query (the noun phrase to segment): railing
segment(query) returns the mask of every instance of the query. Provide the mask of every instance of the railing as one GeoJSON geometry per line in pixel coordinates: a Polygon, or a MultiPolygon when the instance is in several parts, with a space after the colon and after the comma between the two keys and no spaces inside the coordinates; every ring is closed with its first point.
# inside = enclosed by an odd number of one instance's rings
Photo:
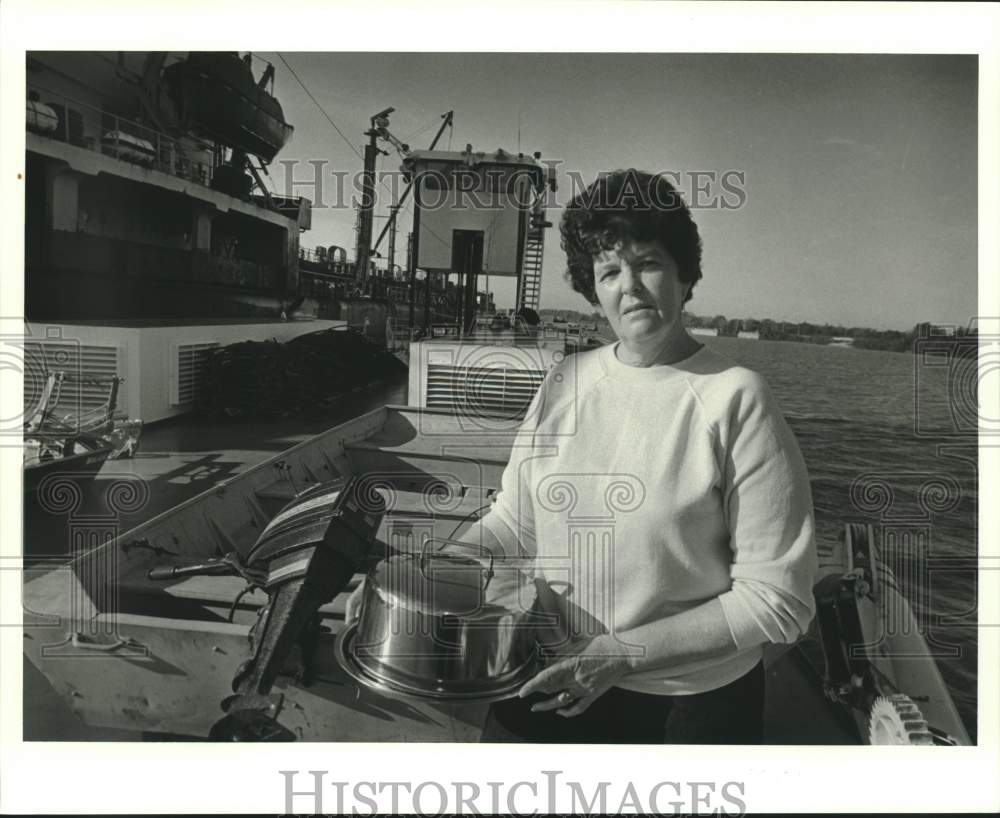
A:
{"type": "MultiPolygon", "coordinates": [[[[355,276],[357,268],[355,261],[338,261],[323,248],[313,248],[299,247],[299,261],[320,268],[311,272],[316,272],[339,276],[355,276]]],[[[387,269],[373,267],[367,280],[377,280],[385,283],[390,286],[399,286],[406,287],[408,283],[405,272],[397,270],[391,276],[387,269]]]]}
{"type": "Polygon", "coordinates": [[[26,110],[28,130],[40,136],[64,142],[75,146],[210,187],[213,171],[212,163],[199,160],[191,156],[192,150],[180,141],[134,121],[115,115],[61,94],[29,84],[28,89],[38,95],[38,100],[27,100],[26,110]]]}
{"type": "Polygon", "coordinates": [[[356,267],[355,262],[337,261],[320,251],[308,248],[300,247],[299,252],[299,260],[311,264],[324,268],[324,272],[328,272],[335,275],[354,275],[356,267]]]}
{"type": "Polygon", "coordinates": [[[500,328],[493,323],[492,316],[479,316],[473,331],[466,333],[462,331],[460,324],[452,321],[433,321],[426,329],[420,321],[411,328],[406,318],[389,318],[387,322],[387,345],[390,351],[406,350],[410,341],[444,340],[449,341],[456,340],[483,345],[504,346],[540,345],[549,346],[563,344],[568,352],[588,348],[594,339],[601,343],[608,341],[598,333],[592,333],[577,325],[543,325],[536,328],[531,326],[516,316],[510,317],[510,324],[500,328]]]}
{"type": "Polygon", "coordinates": [[[307,296],[321,298],[352,298],[365,297],[388,300],[398,304],[406,304],[409,298],[407,285],[393,281],[385,277],[382,271],[377,271],[375,275],[370,276],[362,282],[358,282],[354,274],[355,266],[353,262],[332,262],[322,265],[310,260],[307,251],[300,251],[299,260],[299,292],[307,296]]]}
{"type": "Polygon", "coordinates": [[[299,269],[299,294],[322,300],[337,297],[337,288],[343,286],[342,282],[331,277],[312,273],[299,269]]]}

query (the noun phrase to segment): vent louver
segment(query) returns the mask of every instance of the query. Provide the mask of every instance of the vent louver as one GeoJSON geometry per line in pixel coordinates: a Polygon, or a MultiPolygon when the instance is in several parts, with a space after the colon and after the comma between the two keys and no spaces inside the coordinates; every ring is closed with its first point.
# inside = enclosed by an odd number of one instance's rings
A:
{"type": "Polygon", "coordinates": [[[523,418],[531,401],[546,375],[543,371],[500,366],[480,367],[467,367],[430,363],[427,370],[427,382],[426,405],[430,408],[445,408],[471,416],[497,416],[509,418],[523,418]]]}
{"type": "Polygon", "coordinates": [[[175,406],[185,405],[194,402],[201,395],[207,370],[207,361],[211,350],[220,347],[219,342],[201,342],[203,343],[177,344],[171,362],[171,404],[175,406]]]}

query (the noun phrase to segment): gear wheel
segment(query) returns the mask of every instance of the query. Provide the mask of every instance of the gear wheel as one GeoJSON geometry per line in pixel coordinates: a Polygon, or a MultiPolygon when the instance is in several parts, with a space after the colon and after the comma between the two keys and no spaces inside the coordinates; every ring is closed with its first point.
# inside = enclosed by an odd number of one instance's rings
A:
{"type": "Polygon", "coordinates": [[[871,745],[934,745],[933,737],[921,712],[913,700],[903,694],[893,694],[886,696],[880,696],[875,699],[870,710],[869,719],[869,740],[871,745]]]}

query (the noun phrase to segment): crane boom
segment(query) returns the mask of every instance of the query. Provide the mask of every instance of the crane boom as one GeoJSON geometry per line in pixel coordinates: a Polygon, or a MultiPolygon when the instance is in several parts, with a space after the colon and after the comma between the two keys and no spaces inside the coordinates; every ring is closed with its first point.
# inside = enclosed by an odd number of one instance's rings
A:
{"type": "MultiPolygon", "coordinates": [[[[404,190],[398,202],[393,205],[388,219],[372,248],[373,253],[377,251],[383,239],[395,221],[399,211],[405,203],[413,187],[412,180],[404,190]]],[[[433,150],[437,144],[445,129],[453,124],[453,109],[442,116],[443,121],[430,145],[429,150],[433,150]]],[[[409,149],[407,145],[400,143],[405,150],[405,155],[409,153],[409,149]]],[[[394,144],[399,141],[386,132],[394,144]]]]}

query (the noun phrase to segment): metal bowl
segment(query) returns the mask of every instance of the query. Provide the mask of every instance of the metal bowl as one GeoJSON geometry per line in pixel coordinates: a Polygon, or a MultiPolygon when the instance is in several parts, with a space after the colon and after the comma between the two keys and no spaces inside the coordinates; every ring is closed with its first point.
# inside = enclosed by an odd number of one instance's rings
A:
{"type": "Polygon", "coordinates": [[[428,700],[493,701],[511,696],[538,671],[538,652],[536,641],[538,596],[535,584],[522,573],[523,566],[504,563],[497,576],[492,556],[471,557],[451,552],[433,552],[426,547],[420,554],[402,554],[382,561],[367,579],[358,621],[343,630],[337,640],[338,659],[347,673],[358,682],[385,695],[428,700]]]}

